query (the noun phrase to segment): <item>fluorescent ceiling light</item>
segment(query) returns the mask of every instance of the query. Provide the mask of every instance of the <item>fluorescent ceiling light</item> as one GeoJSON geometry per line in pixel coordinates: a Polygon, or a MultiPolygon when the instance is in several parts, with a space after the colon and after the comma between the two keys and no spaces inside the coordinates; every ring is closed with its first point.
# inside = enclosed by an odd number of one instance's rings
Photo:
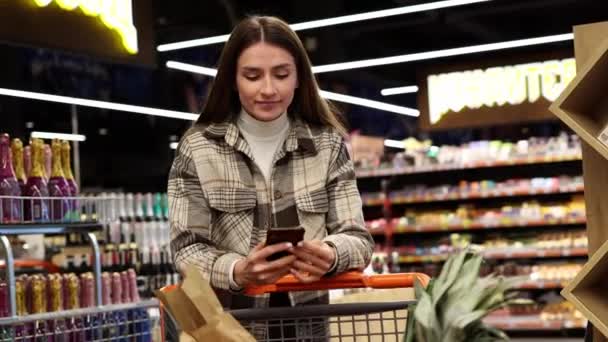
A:
{"type": "Polygon", "coordinates": [[[169,146],[170,148],[171,149],[176,150],[178,146],[179,143],[177,142],[171,142],[169,146]]]}
{"type": "Polygon", "coordinates": [[[352,96],[336,93],[321,90],[320,92],[321,96],[325,98],[330,100],[352,104],[386,111],[409,116],[417,117],[421,114],[418,110],[410,108],[386,103],[352,96]]]}
{"type": "Polygon", "coordinates": [[[403,86],[405,87],[386,88],[381,90],[381,95],[386,96],[394,95],[399,94],[415,93],[419,90],[418,86],[403,86]]]}
{"type": "Polygon", "coordinates": [[[172,69],[180,70],[188,72],[200,74],[215,77],[217,73],[216,69],[199,66],[190,64],[173,61],[169,61],[166,63],[166,67],[172,69]]]}
{"type": "Polygon", "coordinates": [[[86,140],[86,136],[78,134],[70,134],[58,133],[46,132],[34,131],[31,134],[32,139],[33,138],[48,139],[57,139],[62,140],[77,141],[81,142],[86,140]]]}
{"type": "MultiPolygon", "coordinates": [[[[390,9],[361,13],[299,23],[290,25],[291,29],[295,31],[338,25],[341,24],[361,21],[380,18],[413,13],[434,10],[451,7],[491,1],[493,0],[446,0],[423,4],[406,6],[390,9]]],[[[158,45],[157,50],[161,52],[214,44],[218,43],[222,43],[228,40],[230,36],[228,33],[224,35],[216,36],[173,43],[158,45]]]]}
{"type": "Polygon", "coordinates": [[[384,146],[394,148],[398,148],[405,149],[405,144],[403,141],[386,139],[385,141],[384,139],[384,146]]]}
{"type": "Polygon", "coordinates": [[[24,91],[4,88],[0,88],[0,95],[46,101],[69,104],[120,111],[150,115],[171,118],[187,120],[196,120],[199,115],[191,113],[174,111],[147,107],[138,106],[102,101],[71,97],[24,91]]]}
{"type": "Polygon", "coordinates": [[[351,62],[337,63],[312,67],[314,73],[319,73],[353,69],[376,66],[401,63],[462,55],[513,48],[537,45],[566,41],[575,39],[573,33],[564,34],[502,42],[442,50],[418,53],[379,58],[356,61],[351,62]]]}
{"type": "MultiPolygon", "coordinates": [[[[320,92],[321,96],[327,99],[335,101],[358,105],[405,115],[418,117],[420,113],[418,110],[406,107],[394,105],[362,98],[325,91],[321,90],[320,92]]],[[[214,77],[218,73],[216,69],[204,67],[173,61],[169,61],[165,64],[168,68],[180,70],[214,77]]]]}

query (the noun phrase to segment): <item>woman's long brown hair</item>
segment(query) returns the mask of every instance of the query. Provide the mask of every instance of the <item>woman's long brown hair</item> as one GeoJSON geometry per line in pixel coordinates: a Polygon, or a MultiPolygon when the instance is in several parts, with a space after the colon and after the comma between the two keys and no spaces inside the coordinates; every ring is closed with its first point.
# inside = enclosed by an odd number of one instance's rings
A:
{"type": "Polygon", "coordinates": [[[215,79],[212,84],[202,111],[197,123],[223,122],[233,120],[240,111],[241,106],[235,84],[236,78],[237,61],[241,53],[247,48],[254,44],[262,41],[282,48],[288,51],[294,57],[298,79],[298,87],[295,91],[294,98],[288,109],[289,115],[299,118],[312,125],[321,125],[335,127],[341,134],[346,134],[346,129],[340,116],[335,107],[321,97],[316,79],[311,70],[311,64],[303,44],[293,30],[283,21],[275,17],[265,16],[252,16],[241,21],[234,29],[221,54],[215,79]]]}

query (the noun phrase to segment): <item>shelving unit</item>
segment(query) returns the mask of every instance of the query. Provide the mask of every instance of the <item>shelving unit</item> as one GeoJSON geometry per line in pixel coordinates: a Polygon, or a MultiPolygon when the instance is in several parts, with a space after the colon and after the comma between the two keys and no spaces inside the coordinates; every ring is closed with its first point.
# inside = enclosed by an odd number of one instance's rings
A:
{"type": "MultiPolygon", "coordinates": [[[[537,259],[577,257],[586,257],[588,252],[586,248],[553,249],[538,249],[527,248],[520,250],[509,250],[485,251],[481,252],[486,259],[495,260],[526,259],[537,259]]],[[[399,262],[404,264],[413,263],[437,263],[445,261],[448,257],[448,254],[441,254],[437,255],[416,256],[416,255],[399,256],[399,262]]]]}
{"type": "MultiPolygon", "coordinates": [[[[43,200],[47,201],[48,206],[52,206],[54,201],[66,201],[79,204],[80,210],[79,215],[72,215],[71,218],[65,220],[49,217],[39,219],[35,222],[27,222],[23,217],[11,218],[10,223],[0,223],[0,244],[4,250],[5,259],[2,265],[5,269],[6,280],[8,293],[8,311],[9,317],[0,318],[1,341],[14,339],[15,331],[29,323],[32,324],[39,321],[49,321],[61,319],[80,319],[84,317],[94,316],[100,318],[106,314],[132,312],[154,308],[158,308],[159,304],[156,299],[147,300],[136,303],[126,303],[115,305],[105,305],[102,296],[102,279],[101,252],[96,233],[102,231],[105,224],[97,219],[98,210],[104,207],[103,199],[84,197],[71,197],[69,198],[41,198],[36,200],[43,200]],[[19,235],[65,235],[68,234],[80,234],[85,237],[90,245],[92,253],[92,272],[94,276],[94,290],[95,306],[93,307],[23,316],[18,316],[17,307],[15,270],[16,262],[11,244],[8,237],[19,235]]],[[[134,324],[146,324],[148,328],[152,326],[149,315],[145,314],[136,319],[132,317],[125,317],[125,321],[115,325],[121,325],[121,329],[127,329],[134,324]]],[[[102,326],[93,327],[74,328],[69,334],[82,333],[100,337],[102,326]]],[[[18,207],[24,208],[23,201],[35,201],[24,197],[0,197],[0,205],[6,205],[6,201],[18,201],[18,207]]],[[[145,335],[149,337],[151,332],[141,334],[137,333],[133,337],[145,335]]],[[[34,336],[22,336],[26,338],[34,338],[34,336]]],[[[48,338],[42,335],[36,338],[48,338]]]]}
{"type": "MultiPolygon", "coordinates": [[[[482,192],[466,195],[455,194],[449,195],[435,195],[421,196],[399,197],[394,197],[390,199],[392,205],[415,204],[455,201],[463,201],[484,199],[499,198],[506,199],[511,198],[563,194],[575,194],[584,192],[584,186],[576,186],[571,188],[556,188],[547,190],[515,191],[494,191],[482,192]]],[[[384,199],[364,199],[363,204],[366,206],[379,206],[384,205],[384,199]]]]}
{"type": "Polygon", "coordinates": [[[484,319],[484,323],[503,330],[510,331],[536,331],[540,330],[557,331],[565,329],[584,329],[586,325],[586,320],[544,320],[538,315],[524,315],[522,316],[510,316],[506,317],[500,316],[491,316],[484,319]]]}
{"type": "MultiPolygon", "coordinates": [[[[370,231],[379,244],[378,255],[390,264],[397,262],[400,268],[423,270],[430,266],[437,271],[450,253],[445,243],[453,233],[471,235],[473,239],[482,240],[488,236],[533,235],[547,232],[583,230],[587,222],[586,217],[578,215],[541,219],[527,217],[515,218],[500,218],[491,222],[477,219],[465,220],[455,224],[403,224],[419,221],[417,212],[426,212],[429,207],[435,210],[451,210],[466,203],[480,203],[487,206],[497,203],[513,204],[532,199],[542,203],[561,201],[569,195],[581,195],[585,190],[582,184],[571,186],[554,186],[540,190],[518,189],[496,189],[465,193],[455,191],[436,194],[404,196],[399,194],[400,188],[412,184],[427,184],[424,177],[433,177],[429,186],[441,184],[458,184],[459,171],[469,171],[465,178],[468,183],[488,179],[496,172],[500,179],[521,179],[522,173],[510,175],[519,165],[526,168],[525,175],[531,177],[556,177],[564,174],[580,176],[581,154],[577,153],[573,155],[518,159],[505,162],[495,162],[454,165],[415,167],[357,171],[358,180],[364,201],[364,210],[367,219],[381,218],[370,231]],[[420,255],[420,245],[429,248],[428,242],[437,246],[437,254],[420,255]],[[406,210],[415,216],[401,219],[399,210],[406,210]],[[534,174],[536,166],[542,170],[538,176],[534,174]]],[[[479,250],[492,266],[505,263],[526,264],[549,264],[561,260],[578,263],[588,255],[588,248],[575,246],[556,248],[536,247],[532,245],[516,248],[487,248],[479,250]]],[[[487,324],[522,335],[552,331],[557,334],[562,330],[582,330],[587,322],[567,320],[547,321],[538,316],[532,316],[488,318],[487,324]]],[[[566,285],[567,281],[529,280],[519,285],[515,290],[540,294],[550,291],[559,291],[566,285]]]]}
{"type": "Polygon", "coordinates": [[[582,160],[582,154],[576,154],[572,155],[539,157],[522,158],[498,162],[480,162],[450,165],[432,165],[412,167],[375,169],[367,170],[356,170],[356,177],[360,179],[364,178],[406,175],[422,173],[432,173],[448,171],[463,170],[486,168],[498,168],[508,166],[516,166],[544,164],[573,161],[578,161],[582,160]]]}
{"type": "MultiPolygon", "coordinates": [[[[430,233],[441,232],[446,233],[467,231],[482,230],[513,229],[549,227],[557,227],[569,225],[583,225],[586,223],[586,219],[563,219],[559,220],[555,220],[537,221],[539,220],[529,221],[521,220],[516,222],[510,221],[512,222],[505,221],[498,224],[488,224],[474,223],[459,225],[429,226],[420,226],[396,227],[389,233],[394,234],[407,234],[430,233]]],[[[384,235],[388,232],[386,228],[381,229],[370,229],[372,235],[384,235]]]]}

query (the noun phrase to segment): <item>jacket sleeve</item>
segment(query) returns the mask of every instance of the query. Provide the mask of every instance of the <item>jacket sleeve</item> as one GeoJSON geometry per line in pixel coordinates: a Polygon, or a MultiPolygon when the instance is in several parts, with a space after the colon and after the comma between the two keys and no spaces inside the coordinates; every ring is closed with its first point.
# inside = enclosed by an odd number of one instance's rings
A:
{"type": "Polygon", "coordinates": [[[239,254],[230,252],[217,248],[210,238],[211,211],[199,179],[192,153],[191,146],[186,135],[179,146],[169,175],[168,188],[170,229],[171,235],[171,248],[176,268],[182,273],[189,264],[197,267],[204,277],[208,279],[213,287],[230,291],[237,290],[230,287],[230,281],[234,263],[243,257],[239,254]]]}
{"type": "Polygon", "coordinates": [[[331,154],[327,188],[328,193],[329,209],[326,220],[328,236],[323,240],[336,249],[337,261],[332,273],[340,273],[352,269],[362,270],[370,263],[374,247],[374,242],[372,237],[365,225],[362,209],[362,203],[356,182],[354,167],[344,143],[341,138],[331,154]]]}

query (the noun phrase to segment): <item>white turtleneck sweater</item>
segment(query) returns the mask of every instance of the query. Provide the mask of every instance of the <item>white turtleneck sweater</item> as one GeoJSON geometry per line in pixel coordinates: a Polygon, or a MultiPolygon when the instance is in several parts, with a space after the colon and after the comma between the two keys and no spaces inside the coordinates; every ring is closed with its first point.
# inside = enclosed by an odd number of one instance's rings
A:
{"type": "Polygon", "coordinates": [[[261,171],[267,183],[270,183],[270,175],[272,167],[272,162],[277,151],[281,147],[287,136],[289,128],[289,120],[286,112],[273,121],[259,121],[242,109],[238,118],[237,125],[242,135],[249,145],[252,153],[254,161],[261,171]]]}
{"type": "MultiPolygon", "coordinates": [[[[268,186],[269,186],[273,160],[277,150],[281,147],[287,136],[290,124],[287,114],[284,113],[276,119],[268,122],[260,121],[256,119],[242,109],[237,121],[237,125],[242,135],[249,145],[253,156],[253,160],[260,169],[268,186]]],[[[230,274],[230,286],[235,290],[239,289],[239,285],[234,281],[234,268],[237,262],[233,262],[230,274]]]]}

